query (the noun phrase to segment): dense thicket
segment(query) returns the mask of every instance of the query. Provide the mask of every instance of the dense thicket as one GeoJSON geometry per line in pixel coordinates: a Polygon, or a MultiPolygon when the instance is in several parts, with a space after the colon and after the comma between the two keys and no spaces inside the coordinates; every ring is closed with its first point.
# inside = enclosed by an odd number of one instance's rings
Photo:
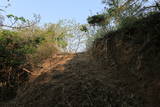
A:
{"type": "Polygon", "coordinates": [[[29,73],[24,70],[25,69],[29,71],[33,68],[39,66],[43,61],[57,53],[61,51],[65,48],[67,47],[67,38],[71,37],[71,34],[69,34],[67,28],[59,24],[50,24],[45,26],[45,28],[36,27],[36,26],[23,29],[11,30],[7,30],[1,29],[0,32],[0,84],[0,89],[1,93],[0,100],[6,99],[8,98],[6,97],[11,98],[9,97],[14,95],[8,93],[15,93],[16,88],[26,81],[28,79],[29,73]],[[5,88],[5,92],[4,94],[4,90],[5,88]]]}

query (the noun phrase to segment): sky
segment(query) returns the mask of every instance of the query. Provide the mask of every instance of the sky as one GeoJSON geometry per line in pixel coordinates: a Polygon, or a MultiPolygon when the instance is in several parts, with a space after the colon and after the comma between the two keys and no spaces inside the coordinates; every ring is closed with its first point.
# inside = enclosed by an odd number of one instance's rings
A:
{"type": "MultiPolygon", "coordinates": [[[[10,2],[11,6],[6,9],[5,8],[6,14],[13,14],[20,17],[21,16],[25,17],[26,18],[30,18],[34,15],[32,14],[40,14],[41,18],[41,24],[50,23],[48,22],[54,23],[58,22],[61,19],[71,19],[75,20],[79,23],[83,23],[81,24],[87,23],[86,19],[88,18],[86,17],[93,15],[102,10],[103,6],[103,5],[101,2],[101,0],[10,0],[10,2]]],[[[6,0],[0,0],[1,2],[1,4],[6,4],[3,2],[8,0],[6,0]]]]}

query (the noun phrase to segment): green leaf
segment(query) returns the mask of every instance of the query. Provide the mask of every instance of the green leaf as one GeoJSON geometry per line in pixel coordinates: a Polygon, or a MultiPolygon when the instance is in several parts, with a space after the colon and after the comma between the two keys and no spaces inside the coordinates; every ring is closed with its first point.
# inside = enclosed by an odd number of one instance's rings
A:
{"type": "Polygon", "coordinates": [[[7,17],[9,18],[11,18],[16,17],[12,14],[8,14],[7,17]]]}

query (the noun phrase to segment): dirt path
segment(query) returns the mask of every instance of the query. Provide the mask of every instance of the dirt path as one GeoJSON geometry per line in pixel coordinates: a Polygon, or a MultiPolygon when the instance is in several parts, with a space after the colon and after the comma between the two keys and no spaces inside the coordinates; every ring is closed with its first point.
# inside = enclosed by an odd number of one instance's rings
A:
{"type": "Polygon", "coordinates": [[[41,67],[34,70],[34,72],[32,72],[30,79],[30,81],[34,81],[34,79],[38,77],[42,74],[47,73],[51,73],[51,72],[53,73],[55,71],[64,72],[65,68],[64,69],[64,64],[65,64],[75,56],[75,54],[57,54],[53,56],[49,59],[48,59],[45,61],[44,62],[41,66],[41,67]]]}
{"type": "Polygon", "coordinates": [[[126,106],[135,107],[141,107],[142,101],[136,94],[134,90],[130,89],[128,84],[122,80],[117,78],[112,70],[105,69],[98,65],[97,61],[90,60],[89,56],[84,53],[80,53],[78,54],[60,54],[53,56],[53,58],[44,62],[41,69],[34,72],[29,83],[25,86],[21,88],[18,92],[17,98],[15,99],[16,103],[23,104],[32,104],[36,106],[49,107],[84,107],[82,106],[89,107],[122,107],[126,106]]]}

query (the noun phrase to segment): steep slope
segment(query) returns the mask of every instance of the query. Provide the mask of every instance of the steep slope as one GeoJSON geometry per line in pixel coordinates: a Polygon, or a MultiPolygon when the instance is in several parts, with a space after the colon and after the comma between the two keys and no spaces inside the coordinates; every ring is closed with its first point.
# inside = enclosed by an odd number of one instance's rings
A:
{"type": "Polygon", "coordinates": [[[56,106],[61,107],[70,107],[95,106],[95,107],[102,106],[107,106],[107,107],[111,106],[115,107],[116,106],[128,106],[133,107],[143,104],[142,100],[130,89],[125,88],[125,85],[122,80],[116,79],[113,75],[113,73],[100,67],[97,63],[92,60],[89,59],[88,56],[83,53],[78,54],[58,55],[56,59],[58,59],[58,63],[57,65],[50,66],[51,69],[47,72],[43,73],[20,90],[15,101],[20,104],[34,104],[39,106],[56,107],[56,106]],[[61,60],[59,60],[60,57],[61,60]]]}
{"type": "Polygon", "coordinates": [[[41,69],[35,71],[32,76],[30,82],[20,89],[19,88],[18,94],[15,100],[16,104],[21,104],[44,107],[93,107],[160,107],[160,78],[159,80],[160,72],[160,35],[159,31],[160,25],[160,14],[158,13],[149,16],[138,21],[133,24],[132,26],[120,29],[116,31],[107,34],[102,38],[98,39],[94,42],[91,55],[86,53],[68,54],[59,54],[55,55],[52,59],[46,61],[43,65],[41,69]]]}
{"type": "Polygon", "coordinates": [[[135,78],[135,83],[131,83],[132,87],[137,87],[136,92],[137,93],[145,100],[145,107],[155,107],[160,106],[160,78],[159,80],[160,74],[160,30],[159,32],[160,24],[160,13],[154,13],[133,23],[132,25],[125,26],[125,27],[109,33],[104,36],[103,38],[97,39],[94,43],[92,50],[92,55],[94,59],[100,62],[102,67],[106,68],[110,67],[114,68],[113,72],[117,71],[118,78],[122,78],[126,81],[130,81],[133,78],[135,78]]]}

